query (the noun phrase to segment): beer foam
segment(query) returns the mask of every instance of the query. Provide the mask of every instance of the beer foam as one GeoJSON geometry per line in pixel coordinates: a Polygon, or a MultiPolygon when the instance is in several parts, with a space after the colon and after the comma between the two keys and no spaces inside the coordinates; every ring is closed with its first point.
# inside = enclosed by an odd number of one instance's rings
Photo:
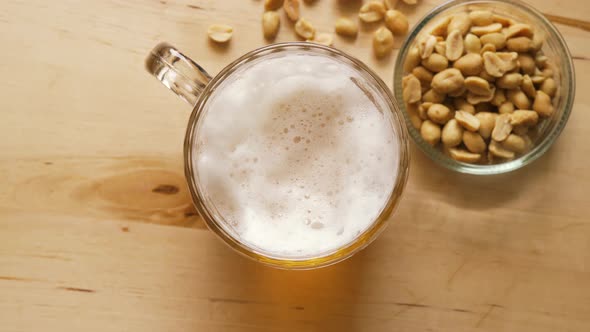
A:
{"type": "Polygon", "coordinates": [[[212,94],[199,125],[193,162],[197,177],[215,210],[224,220],[222,226],[242,243],[267,255],[284,258],[319,257],[330,253],[352,242],[373,223],[386,205],[395,184],[398,165],[399,147],[389,110],[377,92],[363,84],[364,80],[356,70],[330,57],[292,52],[264,58],[244,65],[221,84],[212,94]]]}

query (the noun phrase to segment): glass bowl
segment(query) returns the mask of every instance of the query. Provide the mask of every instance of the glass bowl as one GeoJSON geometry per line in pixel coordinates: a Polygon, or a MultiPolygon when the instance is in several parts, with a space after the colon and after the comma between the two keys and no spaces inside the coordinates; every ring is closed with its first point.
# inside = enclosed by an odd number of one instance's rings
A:
{"type": "Polygon", "coordinates": [[[404,116],[407,128],[413,140],[426,155],[439,164],[445,167],[458,172],[480,175],[499,174],[515,170],[528,164],[537,159],[550,148],[563,129],[572,110],[575,92],[575,84],[574,69],[570,53],[563,38],[556,28],[540,12],[529,5],[517,0],[452,0],[435,8],[417,23],[404,42],[396,60],[394,76],[394,93],[404,116]],[[558,97],[553,99],[554,113],[539,125],[531,148],[525,153],[511,160],[495,164],[470,164],[454,160],[449,156],[438,146],[432,146],[423,139],[418,129],[413,126],[402,95],[402,79],[405,74],[404,65],[409,50],[416,45],[420,37],[428,33],[447,16],[475,9],[485,9],[520,22],[528,23],[535,29],[535,33],[541,33],[545,35],[545,41],[541,50],[554,64],[554,78],[558,87],[558,97]]]}

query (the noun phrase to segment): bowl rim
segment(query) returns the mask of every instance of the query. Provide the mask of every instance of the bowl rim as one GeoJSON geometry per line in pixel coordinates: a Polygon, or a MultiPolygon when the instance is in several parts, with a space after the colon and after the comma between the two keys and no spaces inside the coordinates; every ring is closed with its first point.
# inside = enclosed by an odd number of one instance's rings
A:
{"type": "Polygon", "coordinates": [[[422,17],[406,37],[397,56],[393,78],[393,90],[408,130],[409,135],[422,152],[438,164],[457,172],[476,175],[492,175],[510,172],[525,166],[540,158],[552,145],[561,133],[567,122],[572,110],[575,97],[575,71],[572,57],[564,38],[555,26],[539,11],[532,6],[520,0],[450,0],[434,8],[422,17]],[[562,74],[566,80],[567,89],[561,89],[563,101],[563,112],[549,133],[533,149],[516,159],[499,164],[485,165],[471,164],[457,161],[444,154],[441,150],[432,147],[422,139],[419,132],[412,124],[401,94],[401,81],[404,74],[403,66],[407,54],[415,39],[422,31],[425,25],[449,9],[471,5],[495,4],[493,3],[502,3],[516,8],[538,19],[542,24],[542,30],[547,31],[547,39],[551,38],[556,40],[559,52],[563,52],[562,65],[566,72],[562,74]]]}

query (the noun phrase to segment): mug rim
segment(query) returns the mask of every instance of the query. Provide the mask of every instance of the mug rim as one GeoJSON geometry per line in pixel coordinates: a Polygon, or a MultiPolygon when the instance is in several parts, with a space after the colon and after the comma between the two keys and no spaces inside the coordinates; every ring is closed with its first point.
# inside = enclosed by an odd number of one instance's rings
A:
{"type": "Polygon", "coordinates": [[[389,218],[398,206],[408,178],[409,170],[409,135],[405,126],[403,116],[391,91],[378,75],[366,65],[359,60],[343,52],[333,48],[309,42],[287,42],[268,45],[258,48],[246,53],[223,68],[206,86],[200,95],[189,118],[184,141],[184,164],[185,174],[193,203],[202,218],[210,229],[225,243],[242,255],[260,262],[264,264],[283,269],[309,269],[322,267],[337,263],[353,255],[371,243],[384,229],[389,218]],[[370,226],[349,243],[326,254],[316,257],[302,259],[272,256],[259,251],[243,243],[227,231],[212,214],[196,178],[197,174],[193,166],[193,142],[197,125],[209,98],[218,85],[242,65],[248,62],[275,52],[286,51],[293,49],[298,50],[323,52],[350,61],[347,65],[354,67],[369,75],[391,112],[393,125],[399,138],[399,157],[396,180],[386,204],[370,226]]]}

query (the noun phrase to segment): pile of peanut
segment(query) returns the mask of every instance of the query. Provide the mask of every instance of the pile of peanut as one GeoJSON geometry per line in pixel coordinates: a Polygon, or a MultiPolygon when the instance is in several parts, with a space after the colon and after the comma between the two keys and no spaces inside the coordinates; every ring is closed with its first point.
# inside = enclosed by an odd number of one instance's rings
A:
{"type": "Polygon", "coordinates": [[[541,51],[544,41],[542,33],[534,30],[530,25],[484,10],[473,10],[446,17],[428,33],[422,34],[408,52],[404,64],[405,75],[402,81],[403,97],[408,114],[414,127],[419,130],[423,139],[432,146],[439,147],[452,158],[460,162],[486,164],[499,163],[516,158],[532,148],[544,120],[552,116],[559,97],[556,67],[541,51]]]}
{"type": "MultiPolygon", "coordinates": [[[[398,0],[370,0],[362,5],[357,16],[362,22],[371,23],[383,21],[385,26],[376,30],[373,35],[373,49],[376,56],[380,58],[390,55],[394,44],[394,34],[405,35],[409,28],[407,17],[399,11],[394,9],[398,0]]],[[[333,46],[333,34],[317,32],[312,23],[300,15],[300,0],[264,0],[264,12],[262,16],[262,28],[264,37],[268,40],[273,40],[278,34],[280,27],[280,16],[278,12],[281,7],[288,19],[294,23],[294,30],[296,35],[304,40],[329,46],[333,46]]],[[[218,43],[226,43],[231,39],[233,32],[233,27],[223,24],[214,24],[209,27],[208,35],[211,40],[218,43]]],[[[358,31],[358,26],[355,20],[345,17],[341,17],[335,23],[335,32],[346,38],[356,38],[358,31]]],[[[406,4],[415,5],[418,0],[403,0],[406,4]]],[[[308,3],[315,0],[303,0],[308,3]]]]}

